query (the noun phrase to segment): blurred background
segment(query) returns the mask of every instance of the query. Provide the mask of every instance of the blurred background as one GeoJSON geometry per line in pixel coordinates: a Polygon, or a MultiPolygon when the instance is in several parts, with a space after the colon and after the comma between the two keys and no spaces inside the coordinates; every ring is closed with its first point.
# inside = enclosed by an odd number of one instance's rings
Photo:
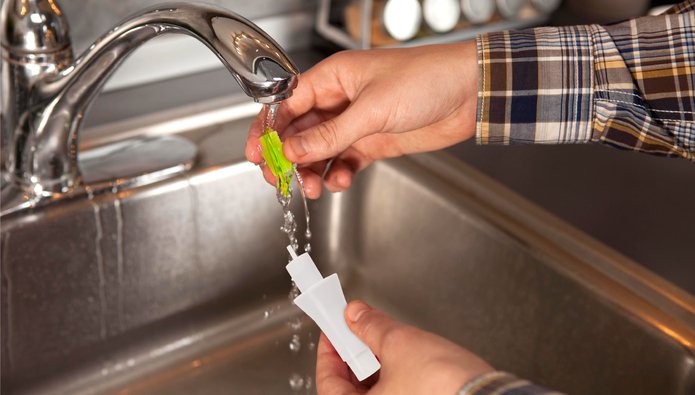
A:
{"type": "MultiPolygon", "coordinates": [[[[669,159],[622,151],[598,145],[564,146],[479,146],[469,142],[448,149],[451,153],[558,216],[695,295],[695,166],[683,159],[669,159]]],[[[362,4],[348,1],[257,0],[252,2],[236,0],[212,1],[255,21],[290,52],[303,69],[342,48],[381,45],[412,45],[469,39],[479,32],[542,25],[564,25],[594,23],[610,23],[647,14],[654,7],[665,6],[672,2],[642,0],[492,1],[438,1],[441,10],[454,7],[456,18],[446,13],[413,16],[412,6],[415,2],[426,12],[427,2],[374,0],[369,20],[364,19],[362,4]],[[372,34],[365,43],[363,33],[372,34]]],[[[222,76],[226,72],[212,55],[193,39],[167,36],[147,44],[151,48],[138,51],[112,79],[87,120],[87,126],[96,132],[102,124],[199,101],[209,100],[238,93],[238,87],[222,76]],[[172,93],[155,103],[132,102],[129,97],[147,97],[163,90],[172,93]]],[[[76,52],[81,52],[105,30],[130,14],[159,0],[62,0],[70,24],[76,52]]]]}

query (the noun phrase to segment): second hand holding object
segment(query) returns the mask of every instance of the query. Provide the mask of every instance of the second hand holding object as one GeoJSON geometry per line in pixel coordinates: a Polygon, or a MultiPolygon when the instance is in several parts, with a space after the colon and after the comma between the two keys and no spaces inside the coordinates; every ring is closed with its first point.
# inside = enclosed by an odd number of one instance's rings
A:
{"type": "Polygon", "coordinates": [[[293,300],[297,306],[313,319],[329,340],[339,355],[347,364],[353,372],[358,380],[362,381],[378,371],[381,366],[375,356],[366,344],[359,339],[349,328],[344,318],[344,314],[347,303],[340,284],[339,278],[336,273],[324,278],[307,252],[298,257],[292,246],[287,247],[293,260],[285,267],[302,294],[293,300]]]}

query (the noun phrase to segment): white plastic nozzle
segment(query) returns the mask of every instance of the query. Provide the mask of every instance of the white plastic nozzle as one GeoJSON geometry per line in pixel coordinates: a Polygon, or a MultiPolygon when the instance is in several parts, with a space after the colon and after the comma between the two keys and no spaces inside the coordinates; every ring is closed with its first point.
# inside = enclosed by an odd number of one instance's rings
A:
{"type": "Polygon", "coordinates": [[[323,278],[310,256],[306,252],[298,257],[292,246],[287,246],[287,248],[290,253],[292,260],[286,267],[292,279],[302,293],[306,292],[311,286],[323,279],[323,278]]]}
{"type": "Polygon", "coordinates": [[[302,294],[293,300],[296,305],[314,320],[327,337],[343,360],[347,363],[360,382],[370,376],[380,369],[380,364],[367,345],[354,335],[347,325],[344,316],[344,312],[347,304],[337,274],[323,278],[308,252],[298,256],[292,247],[287,246],[293,260],[285,267],[302,294]]]}

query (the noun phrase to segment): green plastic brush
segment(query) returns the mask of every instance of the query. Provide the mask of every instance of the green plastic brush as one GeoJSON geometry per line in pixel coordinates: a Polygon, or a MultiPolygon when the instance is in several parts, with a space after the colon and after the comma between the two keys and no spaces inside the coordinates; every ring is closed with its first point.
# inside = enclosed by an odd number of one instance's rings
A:
{"type": "Polygon", "coordinates": [[[263,150],[262,155],[272,173],[277,179],[277,189],[287,198],[290,193],[290,185],[293,173],[293,165],[285,156],[283,152],[283,145],[276,131],[269,127],[266,127],[260,139],[263,150]]]}

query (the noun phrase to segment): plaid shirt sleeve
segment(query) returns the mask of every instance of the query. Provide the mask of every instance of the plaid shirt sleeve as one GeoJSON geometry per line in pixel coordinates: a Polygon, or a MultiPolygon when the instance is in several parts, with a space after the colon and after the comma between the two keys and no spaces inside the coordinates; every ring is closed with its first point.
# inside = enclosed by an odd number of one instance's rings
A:
{"type": "Polygon", "coordinates": [[[477,37],[479,77],[477,125],[476,136],[479,144],[545,143],[550,144],[600,142],[619,148],[665,156],[695,159],[695,0],[689,0],[678,5],[663,15],[644,17],[608,26],[595,25],[564,27],[544,27],[518,31],[483,34],[477,37]]]}

